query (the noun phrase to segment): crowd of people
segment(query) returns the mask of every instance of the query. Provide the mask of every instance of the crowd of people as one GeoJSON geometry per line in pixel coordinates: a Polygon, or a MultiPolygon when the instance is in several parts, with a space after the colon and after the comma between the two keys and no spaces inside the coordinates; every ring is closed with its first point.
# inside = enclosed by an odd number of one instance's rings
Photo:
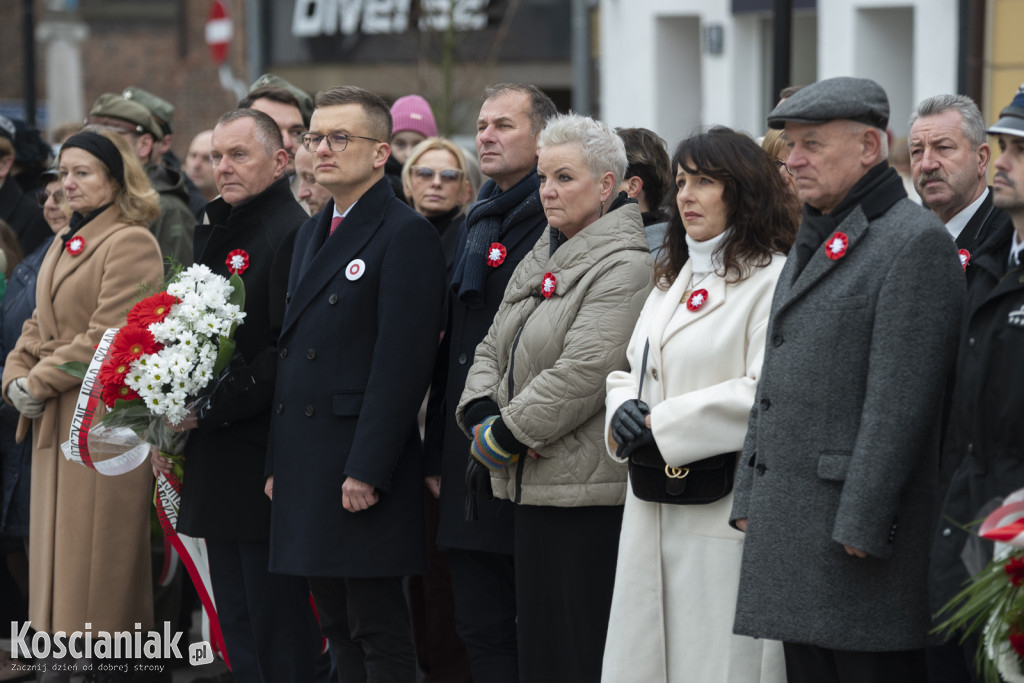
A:
{"type": "MultiPolygon", "coordinates": [[[[996,501],[1024,485],[1024,461],[1015,381],[1024,337],[1024,87],[989,128],[973,100],[937,94],[915,108],[906,147],[915,203],[890,158],[889,98],[872,80],[840,76],[783,92],[761,139],[717,125],[691,134],[670,152],[658,134],[563,112],[536,86],[502,83],[484,90],[474,151],[440,135],[429,102],[416,94],[389,103],[358,86],[330,86],[313,97],[275,75],[263,75],[240,102],[192,140],[183,164],[170,150],[174,106],[135,86],[97,99],[84,125],[62,130],[52,168],[19,164],[20,128],[0,116],[0,249],[3,256],[0,532],[9,570],[6,604],[23,592],[33,629],[42,633],[147,629],[164,619],[179,625],[190,603],[153,582],[152,477],[173,465],[154,451],[150,467],[108,478],[61,455],[81,383],[60,365],[90,359],[105,329],[121,325],[143,282],[159,283],[175,264],[201,263],[228,277],[232,252],[247,253],[245,322],[238,330],[236,355],[198,411],[171,426],[188,435],[178,531],[205,541],[217,614],[234,680],[240,683],[687,681],[705,683],[976,682],[976,633],[940,640],[930,634],[945,606],[980,567],[969,525],[996,501]],[[993,185],[989,186],[990,136],[999,143],[993,185]]],[[[144,680],[129,669],[90,673],[100,681],[144,680]]],[[[41,681],[71,681],[79,673],[50,666],[41,681]]]]}

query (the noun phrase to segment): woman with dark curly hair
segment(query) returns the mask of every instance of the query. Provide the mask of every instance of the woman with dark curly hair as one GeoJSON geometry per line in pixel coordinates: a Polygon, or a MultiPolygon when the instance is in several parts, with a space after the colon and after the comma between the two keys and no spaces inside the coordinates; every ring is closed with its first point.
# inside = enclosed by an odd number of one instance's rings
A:
{"type": "MultiPolygon", "coordinates": [[[[763,357],[766,326],[775,285],[797,228],[788,204],[788,192],[774,162],[749,137],[720,126],[682,141],[672,160],[677,190],[664,250],[655,268],[655,288],[648,298],[626,351],[631,370],[611,372],[607,381],[607,452],[617,461],[660,453],[666,466],[686,477],[695,462],[723,454],[733,460],[741,449],[763,357]]],[[[731,634],[744,535],[729,526],[732,494],[701,504],[652,503],[632,475],[627,493],[603,671],[603,681],[700,681],[704,683],[784,682],[785,672],[781,644],[731,634]]]]}

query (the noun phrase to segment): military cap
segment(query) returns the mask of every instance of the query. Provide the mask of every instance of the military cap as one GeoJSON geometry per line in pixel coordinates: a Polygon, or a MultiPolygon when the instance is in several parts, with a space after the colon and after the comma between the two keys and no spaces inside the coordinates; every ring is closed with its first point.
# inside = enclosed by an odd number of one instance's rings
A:
{"type": "Polygon", "coordinates": [[[263,74],[250,85],[248,92],[251,93],[257,89],[269,86],[273,86],[283,88],[288,91],[295,97],[299,104],[299,108],[304,121],[308,124],[314,109],[314,100],[308,93],[296,87],[286,80],[278,76],[271,74],[263,74]]]}
{"type": "Polygon", "coordinates": [[[5,137],[13,142],[16,136],[16,127],[14,122],[10,119],[4,116],[0,115],[0,137],[5,137]]]}
{"type": "Polygon", "coordinates": [[[1022,84],[1015,95],[1011,103],[1000,112],[1000,117],[986,132],[992,135],[1005,134],[1024,137],[1024,84],[1022,84]]]}
{"type": "Polygon", "coordinates": [[[121,96],[126,99],[135,101],[144,106],[156,120],[165,135],[172,134],[172,122],[175,110],[174,105],[160,97],[138,87],[131,86],[124,89],[121,96]]]}
{"type": "Polygon", "coordinates": [[[820,81],[803,88],[777,106],[768,114],[767,121],[771,128],[782,129],[787,121],[806,123],[824,123],[839,119],[852,120],[885,130],[889,120],[889,103],[886,93],[878,83],[869,79],[849,77],[837,77],[820,81]]]}
{"type": "Polygon", "coordinates": [[[162,129],[147,108],[137,102],[126,99],[119,95],[111,93],[105,93],[98,98],[89,113],[88,123],[97,124],[132,132],[140,133],[149,133],[157,140],[162,140],[163,136],[162,129]]]}

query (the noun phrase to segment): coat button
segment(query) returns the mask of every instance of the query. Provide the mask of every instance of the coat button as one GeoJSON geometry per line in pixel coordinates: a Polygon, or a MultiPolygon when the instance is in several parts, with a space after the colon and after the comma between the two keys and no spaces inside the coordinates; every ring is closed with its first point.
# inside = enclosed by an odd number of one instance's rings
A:
{"type": "Polygon", "coordinates": [[[290,293],[286,293],[285,296],[285,302],[286,304],[290,303],[291,299],[290,293]]]}
{"type": "Polygon", "coordinates": [[[763,475],[767,469],[764,463],[757,463],[755,467],[755,471],[760,475],[763,475]]]}
{"type": "Polygon", "coordinates": [[[338,299],[338,295],[333,293],[329,296],[328,300],[329,304],[333,305],[337,303],[338,299]]]}
{"type": "Polygon", "coordinates": [[[651,373],[653,379],[657,380],[658,378],[658,373],[656,368],[652,368],[651,373]]]}
{"type": "Polygon", "coordinates": [[[282,403],[278,403],[275,407],[275,411],[278,415],[283,414],[284,410],[284,404],[282,403]]]}
{"type": "Polygon", "coordinates": [[[974,337],[970,337],[968,340],[968,346],[972,348],[975,347],[976,343],[976,339],[974,337]]]}
{"type": "Polygon", "coordinates": [[[775,334],[772,338],[772,342],[775,347],[778,347],[782,345],[784,340],[782,334],[775,334]]]}
{"type": "Polygon", "coordinates": [[[761,409],[765,410],[769,409],[771,404],[769,399],[766,397],[761,399],[760,404],[761,409]]]}
{"type": "Polygon", "coordinates": [[[315,349],[309,349],[306,353],[306,357],[310,360],[314,360],[316,356],[316,352],[315,349]]]}
{"type": "Polygon", "coordinates": [[[283,359],[287,358],[288,354],[288,351],[286,347],[282,347],[279,352],[280,357],[283,359]]]}
{"type": "Polygon", "coordinates": [[[464,365],[466,364],[468,359],[466,353],[461,353],[458,357],[458,361],[459,365],[464,365]]]}
{"type": "Polygon", "coordinates": [[[943,528],[942,534],[944,537],[948,537],[952,534],[951,528],[943,528]]]}
{"type": "Polygon", "coordinates": [[[314,415],[315,411],[314,406],[310,404],[305,406],[305,410],[304,411],[306,416],[311,417],[314,415]]]}
{"type": "Polygon", "coordinates": [[[973,442],[967,444],[966,451],[966,453],[969,457],[973,452],[973,442]]]}

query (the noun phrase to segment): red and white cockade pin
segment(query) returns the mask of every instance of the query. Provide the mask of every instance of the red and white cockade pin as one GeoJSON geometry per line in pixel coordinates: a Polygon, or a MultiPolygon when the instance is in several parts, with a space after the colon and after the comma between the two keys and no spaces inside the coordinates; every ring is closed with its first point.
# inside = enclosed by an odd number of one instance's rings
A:
{"type": "Polygon", "coordinates": [[[706,302],[708,298],[708,293],[706,289],[698,289],[691,294],[687,301],[686,306],[689,311],[698,311],[706,302]]]}
{"type": "Polygon", "coordinates": [[[75,256],[81,254],[85,246],[85,240],[79,236],[75,236],[66,243],[66,250],[70,255],[75,256]]]}
{"type": "Polygon", "coordinates": [[[250,258],[247,252],[241,249],[235,249],[229,253],[225,262],[230,273],[240,275],[249,267],[250,258]]]}
{"type": "Polygon", "coordinates": [[[825,251],[828,258],[832,260],[837,260],[845,256],[848,245],[848,237],[844,233],[836,231],[825,243],[825,251]]]}
{"type": "Polygon", "coordinates": [[[506,257],[507,253],[506,247],[498,242],[494,242],[489,246],[487,254],[487,265],[493,267],[498,267],[503,263],[506,257]]]}
{"type": "Polygon", "coordinates": [[[346,267],[346,272],[345,270],[346,278],[350,281],[355,281],[362,277],[365,272],[366,264],[362,259],[353,259],[346,267]]]}
{"type": "Polygon", "coordinates": [[[541,289],[542,295],[546,298],[550,298],[555,291],[557,282],[555,276],[549,272],[544,275],[541,289]]]}
{"type": "Polygon", "coordinates": [[[959,259],[962,267],[965,272],[971,259],[971,255],[969,251],[965,249],[959,249],[958,252],[959,259]]]}

